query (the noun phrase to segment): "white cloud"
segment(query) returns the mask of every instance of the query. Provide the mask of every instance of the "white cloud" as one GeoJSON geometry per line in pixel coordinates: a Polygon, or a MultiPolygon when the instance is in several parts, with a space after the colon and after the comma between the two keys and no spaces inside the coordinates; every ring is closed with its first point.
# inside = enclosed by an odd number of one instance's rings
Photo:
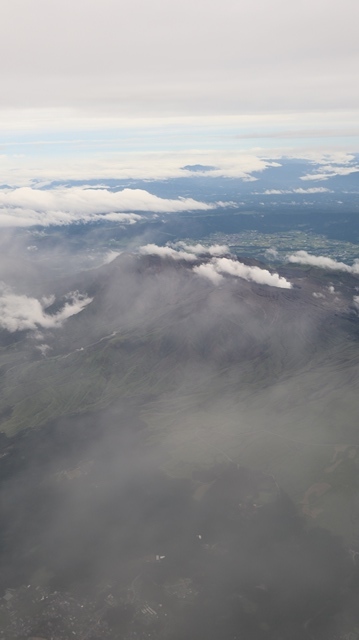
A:
{"type": "Polygon", "coordinates": [[[191,262],[198,260],[195,254],[183,251],[177,250],[166,246],[162,247],[154,244],[148,244],[139,248],[139,252],[143,255],[156,255],[163,258],[170,258],[176,260],[183,260],[191,262]]]}
{"type": "Polygon", "coordinates": [[[324,269],[346,272],[355,274],[359,274],[359,260],[355,260],[352,266],[346,264],[325,256],[316,256],[308,253],[307,251],[302,250],[286,256],[288,262],[313,266],[324,269]]]}
{"type": "MultiPolygon", "coordinates": [[[[65,161],[63,154],[47,153],[46,147],[38,155],[39,138],[46,137],[49,133],[35,132],[33,149],[30,145],[27,155],[20,159],[11,155],[0,157],[0,167],[3,184],[18,186],[47,185],[56,180],[80,180],[87,181],[91,179],[104,180],[108,179],[127,180],[131,179],[154,180],[189,177],[198,177],[200,173],[184,170],[182,166],[195,164],[214,165],[215,169],[205,173],[207,177],[230,177],[250,181],[252,172],[262,171],[271,166],[279,164],[262,157],[256,152],[210,149],[191,149],[194,126],[198,128],[198,146],[203,148],[202,130],[204,123],[202,119],[198,119],[193,122],[189,119],[177,119],[177,125],[166,119],[154,119],[146,124],[136,121],[113,123],[114,127],[125,127],[130,135],[129,149],[122,141],[116,140],[114,132],[110,130],[113,147],[110,153],[102,148],[101,141],[88,139],[88,131],[83,132],[84,141],[89,146],[89,153],[79,161],[71,146],[67,150],[65,161]],[[173,139],[173,150],[168,150],[168,138],[173,139]],[[150,151],[141,150],[144,138],[150,151]],[[186,140],[185,150],[181,151],[177,150],[178,142],[182,146],[186,140]],[[119,151],[119,142],[121,150],[125,147],[126,151],[119,151]],[[157,150],[162,144],[163,150],[157,150]]],[[[220,126],[227,128],[226,118],[221,120],[211,119],[208,124],[205,140],[211,137],[212,131],[220,126]]],[[[0,133],[5,126],[6,118],[0,111],[0,133]]],[[[103,126],[108,129],[110,121],[103,119],[103,126]]],[[[79,119],[76,123],[80,131],[84,125],[79,119]]],[[[11,118],[11,113],[6,113],[7,118],[11,118]]],[[[24,118],[29,115],[25,111],[24,118]]]]}
{"type": "Polygon", "coordinates": [[[321,187],[314,187],[312,188],[306,188],[308,189],[299,188],[293,189],[293,193],[300,194],[306,194],[327,193],[333,193],[333,191],[327,188],[321,187]]]}
{"type": "Polygon", "coordinates": [[[277,273],[270,273],[267,269],[262,269],[256,266],[250,266],[234,260],[226,258],[217,258],[213,260],[216,271],[223,274],[227,274],[260,284],[288,289],[292,287],[291,283],[277,273]]]}
{"type": "Polygon", "coordinates": [[[312,295],[315,298],[320,299],[324,299],[325,297],[325,295],[319,292],[313,292],[312,295]]]}
{"type": "Polygon", "coordinates": [[[223,280],[223,276],[217,271],[215,265],[211,263],[205,263],[207,264],[202,264],[194,267],[193,270],[194,273],[202,277],[209,279],[213,284],[217,285],[223,280]]]}
{"type": "Polygon", "coordinates": [[[212,256],[222,256],[231,252],[227,245],[219,245],[219,244],[207,246],[200,244],[192,245],[188,245],[184,242],[180,241],[174,246],[181,247],[187,251],[199,255],[208,254],[212,256]]]}
{"type": "Polygon", "coordinates": [[[235,260],[224,258],[213,258],[210,262],[194,267],[193,270],[197,275],[210,279],[214,284],[218,284],[222,279],[222,275],[228,275],[265,285],[289,289],[292,287],[291,283],[276,273],[270,273],[267,269],[262,269],[256,266],[249,266],[235,260]],[[217,276],[221,276],[219,280],[217,276]]]}
{"type": "Polygon", "coordinates": [[[0,327],[7,330],[12,333],[19,330],[33,330],[53,328],[59,328],[68,318],[81,312],[86,306],[92,302],[92,298],[82,295],[78,291],[68,294],[67,300],[61,310],[54,314],[47,313],[46,309],[50,304],[54,302],[54,298],[42,298],[41,300],[23,295],[14,294],[8,287],[3,286],[0,296],[0,327]]]}
{"type": "Polygon", "coordinates": [[[324,181],[332,177],[339,176],[345,176],[355,172],[359,172],[359,165],[343,166],[338,166],[327,164],[329,165],[321,165],[320,170],[315,173],[306,174],[299,179],[306,181],[324,181]]]}
{"type": "Polygon", "coordinates": [[[141,189],[132,189],[126,188],[121,191],[113,192],[103,189],[93,189],[78,187],[43,190],[26,187],[15,189],[6,189],[0,190],[0,227],[28,227],[36,225],[48,226],[53,225],[64,225],[76,222],[88,222],[102,219],[133,224],[142,217],[131,211],[156,212],[166,213],[193,210],[208,210],[218,206],[223,206],[223,202],[216,205],[199,202],[191,198],[167,199],[161,198],[141,189]],[[122,213],[128,211],[132,213],[122,213]]]}
{"type": "Polygon", "coordinates": [[[306,189],[301,188],[297,188],[289,190],[268,189],[263,192],[263,195],[271,195],[294,194],[306,194],[329,193],[334,193],[331,190],[323,187],[314,187],[306,189]]]}
{"type": "MultiPolygon", "coordinates": [[[[276,273],[270,273],[267,269],[262,269],[256,266],[249,266],[235,260],[225,258],[213,257],[211,261],[200,264],[193,267],[193,272],[202,277],[209,279],[215,284],[219,284],[222,280],[222,275],[229,275],[265,285],[288,289],[292,287],[291,283],[276,273]]],[[[154,244],[149,244],[139,248],[140,255],[157,255],[163,258],[170,258],[176,260],[184,260],[190,262],[198,261],[198,257],[194,253],[189,253],[185,251],[177,250],[167,246],[161,247],[154,244]]],[[[194,245],[195,246],[186,248],[196,248],[203,245],[194,245]]],[[[183,242],[180,246],[185,246],[183,242]]]]}
{"type": "Polygon", "coordinates": [[[136,214],[130,213],[126,213],[112,212],[104,215],[100,214],[95,214],[95,219],[107,220],[107,221],[131,224],[137,223],[136,222],[141,219],[141,216],[136,214]]]}
{"type": "Polygon", "coordinates": [[[354,296],[353,299],[353,304],[357,311],[359,312],[359,296],[354,296]]]}

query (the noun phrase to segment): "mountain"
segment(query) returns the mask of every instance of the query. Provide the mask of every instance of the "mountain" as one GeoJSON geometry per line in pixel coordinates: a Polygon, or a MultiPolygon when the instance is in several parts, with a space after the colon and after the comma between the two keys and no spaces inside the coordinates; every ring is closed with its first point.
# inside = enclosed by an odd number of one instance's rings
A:
{"type": "MultiPolygon", "coordinates": [[[[1,582],[5,598],[0,611],[5,637],[66,637],[74,631],[80,638],[135,638],[153,635],[159,638],[231,638],[238,632],[249,638],[334,638],[337,630],[355,630],[358,623],[353,606],[358,582],[356,561],[359,514],[356,496],[358,455],[358,318],[355,302],[358,275],[290,264],[278,266],[278,287],[227,274],[214,282],[195,268],[219,264],[209,254],[193,259],[124,253],[109,264],[71,275],[51,278],[36,295],[47,299],[36,329],[3,330],[1,354],[1,420],[2,534],[0,552],[1,582]],[[76,314],[59,316],[74,300],[87,302],[76,314]]],[[[273,269],[253,259],[231,259],[231,269],[241,264],[247,277],[273,278],[273,269]]],[[[22,323],[35,298],[18,299],[26,307],[16,320],[22,323]]]]}

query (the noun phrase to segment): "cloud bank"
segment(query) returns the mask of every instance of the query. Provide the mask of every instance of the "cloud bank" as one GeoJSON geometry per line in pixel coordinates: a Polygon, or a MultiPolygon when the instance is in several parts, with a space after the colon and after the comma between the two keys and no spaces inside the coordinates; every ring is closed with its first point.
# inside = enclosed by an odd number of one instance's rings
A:
{"type": "MultiPolygon", "coordinates": [[[[19,0],[8,5],[2,18],[3,30],[0,61],[3,81],[3,104],[12,108],[23,107],[25,94],[28,107],[64,107],[86,111],[117,112],[145,117],[150,113],[169,114],[250,113],[263,109],[284,113],[295,108],[301,111],[358,108],[356,77],[358,65],[357,37],[358,7],[356,0],[345,0],[341,3],[303,0],[300,7],[290,8],[284,0],[268,3],[258,0],[242,0],[239,6],[231,0],[209,3],[199,0],[194,7],[190,0],[173,0],[166,6],[158,0],[137,2],[108,0],[104,3],[76,0],[76,10],[71,11],[71,3],[67,0],[62,3],[19,0]],[[203,19],[202,29],[195,27],[203,19]],[[41,14],[41,29],[37,20],[41,14]],[[17,40],[14,48],[13,34],[17,40]]],[[[282,115],[286,130],[291,123],[282,115]]]]}
{"type": "MultiPolygon", "coordinates": [[[[132,189],[126,188],[117,192],[112,192],[105,189],[98,189],[78,187],[43,190],[26,187],[21,187],[16,189],[6,190],[0,190],[0,227],[21,227],[63,225],[80,222],[88,222],[102,220],[133,224],[142,217],[132,211],[159,213],[169,213],[193,210],[208,210],[213,208],[217,205],[197,201],[191,198],[167,199],[161,198],[141,189],[132,189]]],[[[217,206],[223,206],[222,202],[217,206]]]]}
{"type": "Polygon", "coordinates": [[[67,300],[61,310],[54,314],[50,314],[45,310],[55,301],[54,297],[42,298],[41,300],[25,295],[18,295],[13,293],[11,289],[3,285],[0,297],[0,327],[12,333],[19,330],[31,330],[55,328],[60,328],[68,318],[81,312],[86,306],[92,302],[92,298],[82,295],[78,291],[72,292],[67,295],[67,300]]]}
{"type": "Polygon", "coordinates": [[[305,250],[301,250],[286,256],[287,262],[313,266],[324,269],[336,271],[340,271],[355,274],[359,274],[359,260],[355,260],[352,266],[325,256],[317,256],[310,254],[305,250]]]}

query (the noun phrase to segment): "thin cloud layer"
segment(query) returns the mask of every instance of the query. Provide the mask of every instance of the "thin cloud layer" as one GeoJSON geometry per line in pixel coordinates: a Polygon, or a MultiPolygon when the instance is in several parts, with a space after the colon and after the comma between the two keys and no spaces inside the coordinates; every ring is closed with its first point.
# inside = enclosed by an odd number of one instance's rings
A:
{"type": "Polygon", "coordinates": [[[305,250],[301,250],[286,256],[287,262],[313,266],[324,269],[336,271],[340,271],[355,274],[359,274],[359,260],[355,260],[352,266],[325,256],[317,256],[310,254],[305,250]]]}
{"type": "Polygon", "coordinates": [[[115,260],[120,254],[121,256],[121,252],[117,252],[112,250],[109,250],[104,257],[103,264],[109,264],[115,260]]]}
{"type": "Polygon", "coordinates": [[[36,225],[46,226],[55,225],[65,225],[78,222],[87,222],[99,220],[106,220],[132,224],[140,220],[141,216],[131,211],[162,213],[168,213],[192,210],[205,210],[212,209],[215,205],[197,201],[191,198],[167,199],[161,198],[141,189],[132,189],[126,188],[121,191],[113,192],[103,189],[96,189],[77,187],[46,190],[35,189],[30,187],[23,187],[16,189],[0,191],[0,227],[28,227],[36,225]]]}
{"type": "MultiPolygon", "coordinates": [[[[356,0],[344,0],[340,3],[303,0],[299,6],[280,0],[269,3],[258,0],[244,0],[239,4],[229,0],[210,3],[199,0],[195,6],[188,0],[173,0],[165,4],[156,0],[150,3],[140,0],[136,2],[107,0],[103,3],[82,0],[45,3],[40,0],[18,0],[8,5],[3,15],[0,64],[3,82],[3,104],[15,108],[27,104],[31,107],[65,107],[96,111],[117,112],[145,117],[150,113],[248,113],[261,109],[283,112],[296,108],[303,110],[358,107],[356,77],[358,65],[357,37],[358,7],[356,0]]],[[[286,129],[291,125],[282,114],[286,129]]]]}
{"type": "Polygon", "coordinates": [[[92,298],[82,295],[78,291],[69,293],[67,297],[67,301],[61,310],[54,314],[49,314],[46,310],[54,301],[54,297],[38,299],[24,295],[20,295],[14,294],[10,288],[4,286],[0,295],[0,327],[12,333],[21,330],[33,330],[55,328],[60,328],[68,318],[81,312],[86,306],[92,302],[92,298]]]}
{"type": "Polygon", "coordinates": [[[276,189],[268,189],[263,192],[263,195],[271,195],[294,194],[304,194],[302,195],[308,194],[329,193],[333,193],[333,191],[327,188],[321,187],[315,187],[311,188],[306,188],[308,189],[298,188],[286,190],[276,189]]]}

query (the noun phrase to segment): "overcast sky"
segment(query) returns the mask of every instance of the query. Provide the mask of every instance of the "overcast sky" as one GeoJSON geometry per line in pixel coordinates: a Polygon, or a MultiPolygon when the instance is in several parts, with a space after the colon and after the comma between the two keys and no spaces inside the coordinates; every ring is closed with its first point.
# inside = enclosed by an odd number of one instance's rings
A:
{"type": "Polygon", "coordinates": [[[358,42],[359,0],[201,0],[11,0],[7,0],[2,8],[0,50],[0,166],[3,181],[9,184],[27,184],[35,177],[58,177],[67,168],[70,176],[115,176],[111,166],[119,167],[121,175],[150,176],[148,168],[161,163],[168,168],[154,171],[155,176],[168,176],[190,161],[201,161],[225,167],[225,175],[243,175],[253,164],[253,156],[278,157],[291,154],[308,157],[314,152],[354,153],[359,149],[359,49],[358,42]]]}
{"type": "Polygon", "coordinates": [[[345,108],[358,108],[358,90],[357,73],[359,66],[358,43],[359,6],[358,0],[270,0],[120,0],[6,0],[1,16],[0,65],[2,81],[2,106],[7,107],[75,107],[119,115],[237,114],[245,112],[345,108]]]}

